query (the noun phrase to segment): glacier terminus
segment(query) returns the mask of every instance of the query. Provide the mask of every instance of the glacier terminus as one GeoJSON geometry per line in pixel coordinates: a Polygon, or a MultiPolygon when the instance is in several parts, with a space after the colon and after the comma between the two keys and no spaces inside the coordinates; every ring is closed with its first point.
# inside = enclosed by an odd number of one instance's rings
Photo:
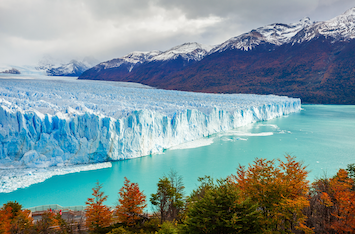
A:
{"type": "Polygon", "coordinates": [[[86,166],[96,169],[110,166],[110,161],[129,159],[162,152],[166,149],[220,132],[226,131],[255,122],[271,119],[299,111],[301,107],[301,99],[270,95],[232,94],[210,94],[154,89],[148,86],[131,83],[117,82],[79,81],[74,78],[20,79],[2,78],[0,89],[0,192],[9,192],[44,180],[52,175],[69,173],[84,170],[86,166]]]}

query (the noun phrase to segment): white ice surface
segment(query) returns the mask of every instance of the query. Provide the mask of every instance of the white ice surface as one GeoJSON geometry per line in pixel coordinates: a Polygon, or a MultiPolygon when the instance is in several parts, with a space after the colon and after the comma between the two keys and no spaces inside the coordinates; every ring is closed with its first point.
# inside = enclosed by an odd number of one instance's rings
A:
{"type": "Polygon", "coordinates": [[[213,142],[214,138],[212,137],[210,138],[204,138],[189,142],[188,142],[169,148],[171,150],[182,149],[186,149],[197,148],[210,145],[214,143],[213,142]]]}
{"type": "Polygon", "coordinates": [[[85,165],[63,166],[47,168],[35,168],[37,169],[29,168],[22,168],[18,169],[12,168],[4,169],[0,170],[0,193],[8,193],[13,191],[19,188],[24,188],[34,184],[42,182],[51,177],[57,175],[61,175],[83,171],[95,170],[112,167],[112,165],[109,161],[104,163],[101,163],[85,165]]]}
{"type": "MultiPolygon", "coordinates": [[[[270,95],[220,94],[209,94],[161,90],[137,84],[117,82],[83,81],[65,77],[53,79],[31,76],[23,76],[21,80],[6,76],[0,82],[0,168],[11,168],[18,170],[30,170],[34,171],[46,169],[49,175],[55,168],[79,164],[88,164],[133,158],[151,154],[160,153],[167,149],[217,133],[227,131],[253,122],[267,120],[295,112],[300,110],[300,99],[289,98],[270,95]]],[[[10,186],[8,181],[6,188],[10,188],[28,186],[28,181],[23,183],[27,185],[16,185],[10,186]]],[[[0,176],[0,184],[4,185],[4,177],[0,176]]],[[[41,177],[31,177],[38,181],[41,177]]]]}

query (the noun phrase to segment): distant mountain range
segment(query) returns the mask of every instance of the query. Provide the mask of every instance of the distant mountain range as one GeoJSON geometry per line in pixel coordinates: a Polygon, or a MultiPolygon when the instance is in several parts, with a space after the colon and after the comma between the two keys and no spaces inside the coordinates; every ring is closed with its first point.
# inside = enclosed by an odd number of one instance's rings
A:
{"type": "Polygon", "coordinates": [[[49,57],[50,58],[45,58],[40,61],[38,66],[36,68],[37,70],[41,70],[45,72],[48,76],[79,76],[85,71],[97,64],[98,64],[98,61],[92,58],[85,58],[81,61],[74,60],[74,59],[67,63],[60,63],[49,57]]]}
{"type": "Polygon", "coordinates": [[[9,74],[21,74],[21,73],[18,69],[14,68],[12,68],[1,72],[0,73],[9,74]]]}
{"type": "Polygon", "coordinates": [[[206,46],[196,43],[186,43],[164,52],[159,51],[143,52],[133,52],[121,58],[115,59],[101,63],[84,72],[78,79],[86,79],[137,82],[159,88],[203,92],[228,93],[248,93],[285,95],[293,97],[300,97],[304,103],[347,104],[355,104],[355,8],[351,8],[343,14],[325,22],[311,22],[309,18],[305,18],[295,24],[283,24],[277,23],[258,28],[242,35],[232,38],[217,46],[206,46]]]}

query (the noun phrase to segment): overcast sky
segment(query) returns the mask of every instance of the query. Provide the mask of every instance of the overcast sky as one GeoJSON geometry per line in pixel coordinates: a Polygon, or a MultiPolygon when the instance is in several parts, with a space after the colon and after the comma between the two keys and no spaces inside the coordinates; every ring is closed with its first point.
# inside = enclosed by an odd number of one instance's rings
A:
{"type": "Polygon", "coordinates": [[[134,51],[166,50],[174,46],[187,42],[196,42],[212,45],[219,44],[232,37],[237,36],[252,29],[272,23],[293,23],[307,16],[313,21],[324,21],[332,18],[355,6],[354,0],[0,0],[0,64],[18,65],[31,64],[35,65],[44,56],[49,56],[66,62],[73,58],[80,59],[86,56],[90,56],[102,61],[123,56],[128,53],[134,51]]]}

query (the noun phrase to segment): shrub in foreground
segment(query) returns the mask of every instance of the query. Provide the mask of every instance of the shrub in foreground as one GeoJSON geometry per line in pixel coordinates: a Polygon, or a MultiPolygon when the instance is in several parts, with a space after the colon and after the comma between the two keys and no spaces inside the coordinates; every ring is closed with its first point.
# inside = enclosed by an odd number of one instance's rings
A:
{"type": "Polygon", "coordinates": [[[184,232],[189,233],[261,233],[260,222],[261,214],[258,210],[257,204],[253,203],[248,199],[243,199],[236,186],[227,180],[217,180],[217,184],[214,184],[211,179],[207,183],[201,178],[203,182],[197,191],[195,191],[189,200],[186,219],[184,223],[184,232]]]}

